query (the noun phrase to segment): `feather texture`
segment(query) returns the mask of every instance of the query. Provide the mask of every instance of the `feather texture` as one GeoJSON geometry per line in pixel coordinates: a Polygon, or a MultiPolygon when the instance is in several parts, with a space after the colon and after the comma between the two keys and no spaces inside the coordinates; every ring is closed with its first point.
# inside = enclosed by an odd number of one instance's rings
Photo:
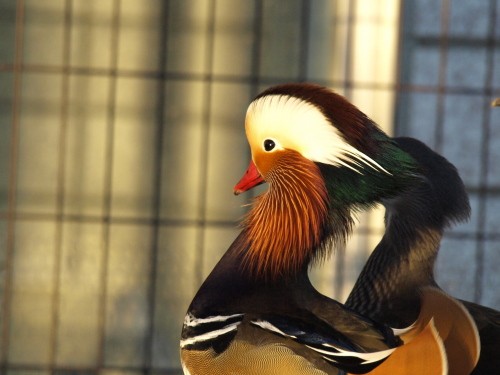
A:
{"type": "Polygon", "coordinates": [[[286,277],[295,274],[310,263],[314,258],[323,256],[329,244],[327,238],[332,234],[333,228],[328,224],[329,204],[327,192],[320,172],[317,166],[294,151],[286,150],[279,152],[275,159],[275,163],[266,178],[269,183],[269,189],[255,200],[249,213],[243,223],[243,227],[247,234],[244,249],[246,266],[257,276],[273,278],[286,277]]]}
{"type": "MultiPolygon", "coordinates": [[[[424,288],[437,286],[433,270],[444,229],[453,222],[465,220],[469,217],[470,209],[467,193],[455,167],[442,157],[417,140],[409,138],[396,138],[397,145],[410,154],[419,164],[420,176],[414,185],[400,192],[398,196],[383,201],[386,211],[386,232],[368,260],[346,302],[348,306],[379,321],[395,326],[405,326],[412,322],[419,313],[421,292],[424,288]]],[[[477,363],[479,364],[472,374],[489,374],[500,365],[498,354],[498,346],[500,342],[500,313],[493,310],[469,303],[456,300],[449,296],[439,303],[430,304],[428,315],[435,317],[436,328],[443,337],[449,360],[450,374],[469,374],[477,363]],[[478,329],[483,343],[479,349],[478,329]]]]}
{"type": "Polygon", "coordinates": [[[181,360],[185,373],[190,375],[275,374],[315,375],[338,374],[340,369],[358,373],[375,370],[382,361],[389,362],[392,374],[418,373],[423,368],[427,374],[442,374],[446,367],[446,356],[442,348],[442,341],[431,320],[424,323],[410,343],[403,346],[390,328],[360,315],[318,292],[311,284],[307,274],[308,266],[327,255],[332,241],[344,241],[352,226],[351,214],[356,208],[371,204],[377,199],[394,197],[398,189],[411,185],[413,162],[365,115],[339,95],[318,86],[306,84],[292,84],[270,88],[255,99],[247,114],[246,130],[256,168],[249,167],[250,174],[239,186],[238,192],[252,187],[264,180],[269,183],[268,191],[256,198],[244,222],[242,231],[207,278],[192,301],[183,327],[181,343],[181,360]]]}

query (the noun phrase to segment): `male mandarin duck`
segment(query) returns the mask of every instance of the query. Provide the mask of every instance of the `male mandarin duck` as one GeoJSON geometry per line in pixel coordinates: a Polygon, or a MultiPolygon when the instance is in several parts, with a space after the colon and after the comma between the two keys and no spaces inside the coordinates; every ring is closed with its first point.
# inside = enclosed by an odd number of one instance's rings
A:
{"type": "Polygon", "coordinates": [[[266,181],[270,188],[255,200],[242,225],[242,231],[204,282],[188,308],[181,335],[181,361],[185,374],[242,374],[337,374],[342,372],[380,374],[446,374],[448,365],[444,344],[428,311],[441,296],[429,288],[429,293],[423,292],[421,316],[412,328],[403,331],[400,338],[388,327],[360,315],[318,292],[311,284],[307,274],[309,266],[327,256],[333,242],[344,241],[353,224],[352,212],[370,205],[378,199],[394,197],[401,190],[409,189],[418,177],[414,160],[403,151],[366,116],[341,96],[319,86],[308,84],[289,84],[270,88],[256,97],[247,110],[245,127],[252,154],[252,161],[245,175],[235,188],[235,193],[240,193],[266,181]]]}
{"type": "MultiPolygon", "coordinates": [[[[407,152],[419,163],[422,177],[413,187],[396,198],[383,202],[386,208],[386,233],[369,258],[345,304],[366,316],[395,327],[404,326],[414,321],[419,313],[419,289],[428,286],[437,286],[433,270],[444,229],[451,223],[469,218],[470,208],[468,198],[464,185],[455,167],[444,158],[419,141],[409,138],[396,138],[397,145],[407,152]]],[[[474,320],[479,331],[481,346],[479,361],[472,374],[495,374],[500,372],[500,312],[471,302],[461,301],[474,320]]],[[[451,312],[436,305],[434,316],[440,315],[449,324],[455,317],[451,312]]],[[[460,358],[450,362],[450,369],[458,373],[463,362],[460,358]]],[[[474,343],[474,338],[469,338],[468,342],[474,343]]],[[[464,356],[462,360],[472,360],[464,356]]]]}

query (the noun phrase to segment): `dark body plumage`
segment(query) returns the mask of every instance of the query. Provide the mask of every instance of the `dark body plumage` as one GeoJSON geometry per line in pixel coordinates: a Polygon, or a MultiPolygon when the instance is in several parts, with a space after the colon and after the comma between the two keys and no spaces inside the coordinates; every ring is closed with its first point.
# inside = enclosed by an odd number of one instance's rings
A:
{"type": "Polygon", "coordinates": [[[226,374],[265,375],[274,374],[337,374],[337,368],[360,374],[374,368],[377,373],[404,374],[408,372],[442,374],[447,365],[443,341],[431,318],[424,320],[412,339],[405,338],[405,346],[392,330],[360,315],[316,291],[312,286],[307,275],[308,267],[327,255],[333,242],[342,242],[350,233],[353,221],[352,212],[366,208],[383,198],[390,199],[411,186],[416,177],[414,160],[386,135],[365,115],[343,97],[319,86],[304,84],[291,84],[273,87],[261,94],[250,104],[245,121],[246,132],[252,152],[252,161],[247,172],[235,189],[238,194],[265,180],[270,188],[254,200],[251,210],[243,223],[243,230],[205,281],[191,303],[184,321],[181,342],[181,358],[185,374],[221,375],[226,374]]]}
{"type": "MultiPolygon", "coordinates": [[[[222,353],[235,339],[247,341],[252,345],[262,345],[264,359],[267,344],[272,343],[294,348],[298,354],[314,364],[319,369],[329,374],[336,374],[338,370],[333,363],[326,360],[318,353],[289,338],[271,335],[254,323],[261,320],[269,321],[284,331],[296,334],[293,330],[312,333],[309,337],[304,337],[298,342],[309,344],[327,342],[351,351],[366,352],[382,350],[399,345],[400,342],[387,327],[379,325],[354,313],[339,303],[317,292],[309,281],[306,268],[293,277],[276,281],[257,279],[242,267],[243,261],[240,246],[246,246],[243,231],[223,257],[201,287],[188,310],[191,315],[197,318],[204,318],[216,316],[229,316],[241,314],[239,332],[233,331],[214,340],[201,341],[195,344],[185,346],[186,352],[193,350],[211,350],[215,353],[222,353]],[[279,325],[281,321],[287,322],[287,326],[279,325]]],[[[346,364],[340,363],[336,365],[352,372],[358,372],[356,364],[351,368],[346,364]]],[[[188,339],[192,332],[185,325],[182,335],[183,340],[188,339]]],[[[372,366],[364,366],[364,372],[372,366]]]]}
{"type": "MultiPolygon", "coordinates": [[[[395,138],[398,146],[412,156],[420,165],[420,177],[412,188],[405,191],[396,198],[382,201],[386,209],[386,233],[369,258],[345,304],[366,316],[395,327],[406,326],[415,320],[419,312],[420,288],[427,286],[437,286],[433,270],[443,233],[447,226],[454,222],[466,220],[469,216],[470,209],[467,193],[455,167],[444,158],[419,141],[409,138],[395,138]]],[[[470,313],[477,325],[481,341],[481,352],[479,362],[472,374],[496,374],[500,366],[500,312],[466,301],[461,301],[470,313]]]]}

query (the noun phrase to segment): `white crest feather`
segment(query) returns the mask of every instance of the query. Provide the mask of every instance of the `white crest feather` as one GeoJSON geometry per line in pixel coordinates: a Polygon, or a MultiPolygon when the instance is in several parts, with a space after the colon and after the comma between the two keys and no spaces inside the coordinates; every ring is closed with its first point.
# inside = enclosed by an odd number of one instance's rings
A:
{"type": "Polygon", "coordinates": [[[278,147],[295,150],[305,157],[313,161],[336,166],[344,166],[360,173],[360,167],[364,165],[375,170],[390,173],[368,156],[345,141],[336,127],[324,115],[316,106],[304,100],[295,97],[284,95],[269,95],[257,99],[251,103],[247,111],[246,120],[246,133],[252,150],[263,150],[263,142],[267,139],[277,140],[278,147]]]}

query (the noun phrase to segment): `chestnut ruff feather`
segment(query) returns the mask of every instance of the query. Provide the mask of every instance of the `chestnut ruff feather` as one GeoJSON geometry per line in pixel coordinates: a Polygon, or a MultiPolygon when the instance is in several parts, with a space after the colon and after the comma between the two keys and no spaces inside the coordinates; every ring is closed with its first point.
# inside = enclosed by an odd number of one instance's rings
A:
{"type": "Polygon", "coordinates": [[[252,274],[269,279],[292,276],[301,270],[313,260],[321,259],[326,255],[329,243],[329,239],[333,232],[329,215],[330,207],[328,195],[321,172],[315,163],[301,156],[298,152],[290,150],[284,150],[276,160],[276,164],[266,177],[269,187],[268,191],[255,198],[251,210],[243,222],[246,237],[244,260],[244,266],[249,269],[252,274]]]}

